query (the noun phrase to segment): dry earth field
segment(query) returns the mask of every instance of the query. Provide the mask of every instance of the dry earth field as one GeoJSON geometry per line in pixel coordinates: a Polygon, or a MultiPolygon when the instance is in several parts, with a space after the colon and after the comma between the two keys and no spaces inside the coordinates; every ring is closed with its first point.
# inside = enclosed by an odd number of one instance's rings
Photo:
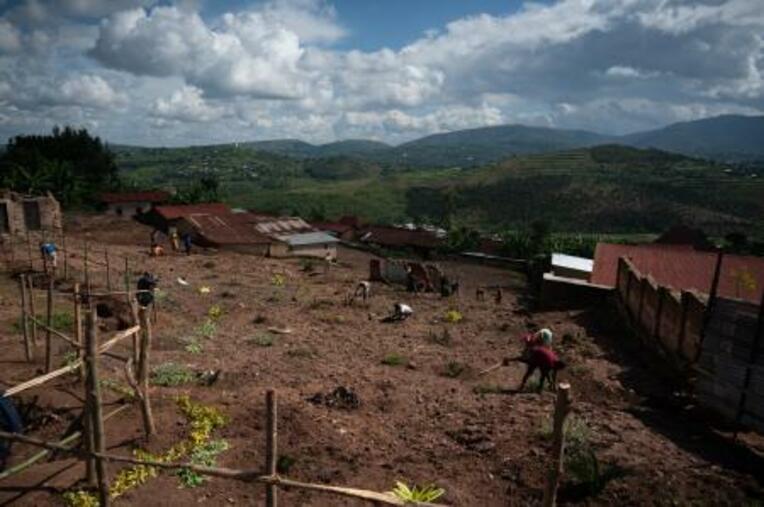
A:
{"type": "MultiPolygon", "coordinates": [[[[231,421],[214,435],[231,444],[216,462],[231,468],[259,468],[264,460],[265,390],[275,387],[279,402],[279,452],[295,459],[288,475],[293,479],[387,491],[399,480],[412,484],[435,484],[447,490],[442,502],[462,506],[534,505],[540,503],[550,445],[544,434],[553,410],[553,393],[513,392],[523,373],[520,363],[478,378],[476,372],[520,350],[519,338],[532,326],[549,326],[555,331],[556,347],[569,366],[559,377],[573,384],[574,417],[591,442],[601,466],[617,466],[624,472],[606,484],[598,495],[577,500],[589,505],[758,505],[764,497],[764,445],[758,436],[745,434],[734,444],[728,432],[716,430],[679,396],[646,353],[640,350],[605,312],[530,312],[524,305],[522,276],[502,269],[450,261],[440,264],[462,280],[462,296],[449,300],[433,295],[410,296],[400,288],[374,285],[371,305],[344,306],[343,299],[368,273],[370,254],[342,248],[339,263],[326,273],[320,264],[311,275],[299,260],[272,260],[225,252],[203,252],[152,259],[146,255],[150,230],[138,224],[80,215],[67,224],[72,251],[88,236],[94,248],[142,259],[145,269],[160,275],[163,295],[154,329],[153,366],[172,360],[195,371],[222,370],[219,379],[210,386],[191,383],[175,387],[154,387],[151,394],[159,435],[147,445],[143,441],[137,404],[107,423],[108,451],[127,455],[137,446],[159,452],[183,438],[189,431],[173,400],[179,393],[221,409],[231,421]],[[203,353],[188,352],[183,339],[193,335],[215,303],[223,308],[213,339],[202,339],[203,353]],[[332,408],[307,401],[315,394],[331,392],[340,385],[353,390],[361,400],[358,409],[332,408]],[[398,300],[410,303],[416,314],[404,323],[385,324],[378,321],[398,300]],[[507,286],[502,304],[474,301],[475,287],[489,284],[507,286]],[[391,353],[406,357],[409,365],[388,366],[381,361],[391,353]],[[274,335],[270,347],[265,332],[271,326],[292,328],[292,334],[274,335]],[[465,316],[461,323],[446,323],[445,313],[455,308],[465,316]],[[455,379],[445,374],[450,361],[465,366],[455,379]],[[283,275],[284,286],[273,284],[275,274],[283,275]],[[180,275],[192,285],[185,287],[175,281],[180,275]],[[199,294],[199,286],[210,286],[210,294],[199,294]],[[451,342],[440,340],[445,331],[451,342]]],[[[262,486],[213,478],[197,488],[182,488],[174,473],[165,472],[117,500],[116,505],[261,505],[265,492],[262,486]]],[[[84,475],[80,462],[59,457],[0,482],[0,505],[63,505],[61,493],[76,486],[84,475]]],[[[33,434],[53,441],[62,435],[79,411],[81,388],[72,374],[24,393],[20,400],[35,404],[33,434]]],[[[0,388],[16,384],[41,372],[41,348],[33,365],[24,362],[20,331],[14,326],[20,314],[16,281],[4,273],[0,282],[0,388]]],[[[281,491],[282,506],[343,506],[363,503],[316,493],[281,491]]],[[[124,383],[119,362],[103,360],[103,375],[124,383]]],[[[37,451],[29,446],[15,446],[12,465],[37,451]]],[[[119,403],[119,395],[106,389],[107,411],[119,403]]],[[[75,253],[68,261],[81,266],[81,257],[75,253]]],[[[111,476],[121,467],[110,464],[111,476]]],[[[573,489],[566,499],[576,500],[573,489]]]]}

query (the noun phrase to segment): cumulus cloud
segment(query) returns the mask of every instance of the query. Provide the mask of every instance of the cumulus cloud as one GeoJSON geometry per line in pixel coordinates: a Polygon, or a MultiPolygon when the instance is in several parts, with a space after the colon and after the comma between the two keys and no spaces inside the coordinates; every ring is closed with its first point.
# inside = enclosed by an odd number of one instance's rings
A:
{"type": "Polygon", "coordinates": [[[42,122],[44,107],[83,107],[83,121],[97,122],[101,130],[118,134],[120,142],[161,142],[155,134],[174,144],[211,135],[215,140],[287,137],[302,137],[313,141],[365,136],[399,142],[432,132],[509,122],[621,132],[661,126],[672,121],[733,112],[764,113],[764,11],[759,0],[558,0],[546,3],[528,2],[503,15],[474,14],[448,23],[403,46],[369,51],[339,49],[338,44],[348,33],[330,0],[267,0],[213,17],[200,15],[198,1],[76,0],[28,0],[0,12],[0,83],[5,83],[0,113],[11,119],[20,115],[7,108],[18,107],[42,122]],[[148,114],[166,128],[148,134],[140,126],[148,114]],[[120,103],[122,109],[106,116],[106,109],[120,103]],[[66,21],[54,27],[44,23],[53,18],[66,21]]]}
{"type": "Polygon", "coordinates": [[[99,38],[90,54],[106,66],[139,74],[154,76],[181,75],[190,83],[216,95],[249,95],[261,98],[294,98],[299,96],[302,85],[297,67],[302,51],[297,35],[281,27],[268,24],[262,15],[257,13],[225,14],[219,27],[215,29],[208,26],[198,14],[173,7],[158,7],[149,12],[138,9],[117,13],[102,23],[99,38]]]}
{"type": "Polygon", "coordinates": [[[154,116],[167,119],[171,119],[190,122],[210,122],[221,118],[225,113],[225,108],[218,106],[210,106],[204,99],[200,89],[190,86],[183,86],[182,88],[173,92],[170,97],[157,99],[153,107],[152,112],[154,116]]]}
{"type": "Polygon", "coordinates": [[[60,93],[53,96],[55,102],[59,104],[77,105],[87,107],[105,108],[110,107],[120,107],[124,105],[127,100],[126,94],[115,91],[109,83],[101,77],[96,75],[82,75],[65,80],[60,86],[60,93]]]}

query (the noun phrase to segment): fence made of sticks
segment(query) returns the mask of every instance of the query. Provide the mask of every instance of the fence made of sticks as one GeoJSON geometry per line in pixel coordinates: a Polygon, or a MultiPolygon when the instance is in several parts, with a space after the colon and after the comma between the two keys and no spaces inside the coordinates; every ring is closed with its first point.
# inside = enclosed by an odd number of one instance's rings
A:
{"type": "MultiPolygon", "coordinates": [[[[126,404],[104,415],[100,379],[101,360],[107,359],[121,361],[126,381],[131,387],[140,408],[144,436],[148,441],[156,432],[151,403],[149,380],[152,339],[151,308],[137,306],[131,286],[132,275],[130,267],[139,265],[125,258],[121,276],[124,280],[124,290],[114,290],[118,272],[106,250],[101,261],[95,258],[89,243],[82,244],[82,256],[71,256],[72,246],[67,247],[65,237],[61,231],[63,264],[50,267],[32,245],[50,238],[29,236],[23,245],[3,243],[4,260],[9,271],[18,273],[24,355],[31,363],[43,345],[46,373],[4,390],[0,397],[16,396],[29,389],[41,386],[68,373],[79,372],[79,380],[85,395],[81,414],[82,428],[53,443],[25,435],[0,431],[0,439],[40,447],[41,451],[0,473],[0,481],[25,471],[52,453],[76,457],[85,464],[85,483],[97,492],[99,506],[104,507],[111,505],[108,468],[109,463],[124,463],[164,469],[186,469],[204,475],[264,485],[266,507],[277,507],[280,489],[300,489],[366,501],[376,505],[431,505],[400,498],[392,494],[356,488],[303,482],[283,477],[277,473],[278,451],[278,415],[276,390],[270,389],[266,391],[265,458],[262,468],[242,469],[203,466],[188,462],[180,463],[161,462],[107,453],[104,426],[107,421],[130,406],[126,404]],[[94,303],[98,297],[125,296],[133,315],[133,325],[104,340],[99,340],[98,317],[94,303]],[[73,310],[73,334],[54,327],[53,310],[57,299],[70,300],[73,310]],[[77,355],[64,366],[52,369],[57,345],[62,345],[77,355]],[[63,275],[63,279],[79,279],[70,292],[56,290],[56,274],[63,275]],[[39,290],[45,290],[45,315],[41,318],[38,313],[39,290]],[[113,347],[132,338],[127,355],[114,352],[113,347]],[[98,284],[103,288],[95,289],[94,271],[103,275],[98,284]],[[74,258],[81,261],[78,267],[69,262],[74,258]],[[27,254],[23,259],[18,255],[21,250],[27,254]],[[73,444],[81,439],[81,447],[73,444]],[[93,269],[96,265],[106,270],[93,269]]],[[[554,505],[561,475],[564,444],[563,422],[570,410],[569,385],[560,384],[554,418],[554,444],[548,480],[543,502],[545,506],[554,505]]]]}

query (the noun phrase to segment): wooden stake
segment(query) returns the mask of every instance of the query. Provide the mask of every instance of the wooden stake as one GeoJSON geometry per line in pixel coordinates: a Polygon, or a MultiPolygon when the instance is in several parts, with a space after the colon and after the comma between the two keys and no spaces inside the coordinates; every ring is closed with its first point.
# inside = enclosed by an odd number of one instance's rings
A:
{"type": "Polygon", "coordinates": [[[36,300],[35,296],[33,275],[31,274],[27,277],[27,281],[29,290],[29,307],[31,315],[33,319],[31,323],[31,331],[32,341],[36,347],[38,343],[38,333],[36,320],[37,316],[36,309],[36,300]]]}
{"type": "Polygon", "coordinates": [[[150,320],[147,314],[147,308],[141,307],[139,311],[141,341],[138,368],[138,383],[140,387],[141,394],[140,399],[145,432],[148,440],[155,432],[155,426],[151,409],[149,391],[149,363],[151,343],[151,325],[150,320]]]}
{"type": "Polygon", "coordinates": [[[27,245],[28,255],[29,265],[30,271],[34,271],[34,266],[32,254],[32,249],[31,238],[29,230],[28,229],[26,233],[27,241],[27,245]]]}
{"type": "MultiPolygon", "coordinates": [[[[84,245],[84,266],[85,282],[86,290],[88,295],[88,299],[90,300],[91,288],[89,273],[89,261],[88,263],[89,245],[87,240],[84,245]]],[[[89,306],[93,306],[90,303],[89,306]]]]}
{"type": "MultiPolygon", "coordinates": [[[[73,295],[74,309],[75,341],[80,347],[77,352],[79,358],[84,361],[85,356],[83,344],[82,327],[82,308],[80,294],[80,284],[75,282],[73,295]]],[[[80,376],[83,383],[86,381],[86,372],[84,367],[80,371],[80,376]]]]}
{"type": "MultiPolygon", "coordinates": [[[[266,430],[266,454],[265,467],[267,475],[275,477],[277,474],[277,425],[277,406],[276,393],[272,388],[266,391],[266,405],[267,409],[266,414],[267,419],[266,430]]],[[[266,488],[266,507],[277,507],[277,486],[273,484],[269,484],[266,488]]]]}
{"type": "Polygon", "coordinates": [[[112,288],[111,285],[110,264],[109,257],[109,253],[108,249],[104,251],[105,255],[106,273],[107,292],[111,292],[112,288]]]}
{"type": "MultiPolygon", "coordinates": [[[[93,436],[94,450],[98,453],[105,453],[105,440],[101,396],[98,378],[97,316],[96,311],[92,308],[88,313],[86,339],[87,353],[86,357],[87,371],[87,392],[89,413],[91,424],[90,432],[93,436]]],[[[95,461],[96,475],[98,484],[100,507],[109,507],[110,499],[106,473],[106,464],[104,459],[97,457],[95,461]]]]}
{"type": "Polygon", "coordinates": [[[19,283],[21,291],[22,326],[25,351],[25,357],[27,362],[31,362],[33,359],[33,350],[29,334],[29,322],[27,310],[27,297],[26,276],[22,273],[20,276],[19,283]]]}
{"type": "Polygon", "coordinates": [[[570,397],[570,384],[561,382],[558,386],[554,417],[553,436],[553,444],[552,465],[549,474],[542,505],[545,507],[552,507],[556,505],[557,493],[561,476],[563,471],[564,447],[565,442],[564,423],[570,411],[571,404],[570,397]]]}
{"type": "Polygon", "coordinates": [[[46,315],[46,325],[47,327],[46,332],[45,347],[46,361],[45,372],[51,372],[53,364],[52,343],[52,335],[50,329],[52,326],[53,300],[53,294],[54,280],[53,276],[48,276],[47,298],[46,315]]]}
{"type": "Polygon", "coordinates": [[[63,227],[61,228],[62,244],[63,262],[64,276],[64,280],[68,279],[68,252],[66,244],[66,236],[63,227]]]}

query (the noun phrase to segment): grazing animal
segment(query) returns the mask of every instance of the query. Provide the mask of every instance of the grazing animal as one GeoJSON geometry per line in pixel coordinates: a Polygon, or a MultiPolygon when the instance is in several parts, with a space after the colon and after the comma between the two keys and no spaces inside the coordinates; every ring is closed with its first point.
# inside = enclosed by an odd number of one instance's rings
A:
{"type": "Polygon", "coordinates": [[[351,304],[355,299],[357,297],[360,295],[364,303],[366,303],[370,297],[371,293],[371,283],[368,281],[361,281],[357,285],[352,297],[350,300],[351,304]]]}

